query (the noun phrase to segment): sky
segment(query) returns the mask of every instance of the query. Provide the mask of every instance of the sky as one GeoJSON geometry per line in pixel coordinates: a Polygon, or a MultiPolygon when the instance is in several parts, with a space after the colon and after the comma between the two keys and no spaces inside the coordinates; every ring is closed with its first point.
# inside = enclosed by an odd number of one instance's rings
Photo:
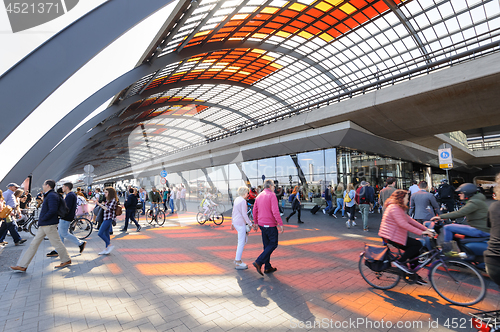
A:
{"type": "MultiPolygon", "coordinates": [[[[8,155],[12,158],[5,158],[0,165],[0,179],[3,179],[28,150],[51,128],[61,119],[89,96],[107,84],[128,71],[133,69],[177,3],[173,2],[134,27],[101,52],[78,71],[41,104],[37,109],[0,144],[0,155],[8,155]]],[[[81,0],[73,9],[58,18],[36,27],[17,33],[12,32],[5,8],[0,5],[0,70],[0,76],[11,67],[59,31],[107,0],[81,0]]],[[[107,101],[82,122],[75,129],[106,108],[109,102],[107,101]]],[[[23,179],[12,179],[11,181],[20,181],[23,179]]],[[[14,111],[1,109],[1,112],[14,111]]]]}

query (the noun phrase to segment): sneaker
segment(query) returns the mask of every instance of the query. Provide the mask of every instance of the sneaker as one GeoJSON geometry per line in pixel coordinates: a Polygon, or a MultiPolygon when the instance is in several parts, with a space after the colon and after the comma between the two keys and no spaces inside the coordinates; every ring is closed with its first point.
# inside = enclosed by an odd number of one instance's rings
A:
{"type": "Polygon", "coordinates": [[[334,214],[332,214],[332,218],[333,216],[336,220],[337,218],[338,217],[334,214]]]}
{"type": "Polygon", "coordinates": [[[356,225],[355,221],[352,221],[351,224],[352,226],[356,226],[356,225]]]}
{"type": "Polygon", "coordinates": [[[326,213],[325,209],[322,210],[323,214],[327,214],[326,213]]]}
{"type": "Polygon", "coordinates": [[[50,257],[58,257],[58,253],[54,250],[50,252],[45,256],[50,257]]]}
{"type": "Polygon", "coordinates": [[[349,230],[350,228],[350,221],[348,221],[350,220],[346,221],[346,225],[349,230]]]}
{"type": "Polygon", "coordinates": [[[417,275],[417,279],[416,283],[419,285],[426,285],[428,284],[427,281],[424,280],[421,276],[417,275]]]}
{"type": "Polygon", "coordinates": [[[341,217],[345,219],[346,217],[347,216],[343,216],[341,217]]]}
{"type": "Polygon", "coordinates": [[[71,265],[72,261],[71,263],[71,260],[68,261],[63,263],[59,263],[61,264],[55,266],[54,268],[61,268],[71,265]]]}
{"type": "Polygon", "coordinates": [[[20,245],[26,242],[28,240],[24,239],[22,239],[14,244],[17,246],[20,245]]]}
{"type": "Polygon", "coordinates": [[[401,263],[402,262],[397,261],[393,261],[393,264],[398,268],[404,272],[408,274],[412,274],[414,273],[410,271],[406,265],[401,263]]]}
{"type": "Polygon", "coordinates": [[[115,246],[112,245],[108,246],[106,250],[106,254],[110,254],[114,248],[114,247],[115,246]]]}
{"type": "Polygon", "coordinates": [[[369,231],[367,227],[363,229],[363,231],[368,232],[369,231]]]}
{"type": "Polygon", "coordinates": [[[137,227],[136,231],[139,232],[140,232],[142,227],[140,225],[138,226],[137,227]]]}
{"type": "Polygon", "coordinates": [[[83,241],[81,245],[79,246],[80,252],[81,253],[83,252],[87,243],[86,241],[83,241]]]}
{"type": "Polygon", "coordinates": [[[235,263],[235,269],[240,270],[248,269],[248,268],[247,264],[246,264],[242,262],[243,263],[235,263]]]}
{"type": "Polygon", "coordinates": [[[0,245],[6,245],[9,243],[5,241],[2,242],[0,242],[0,245]]]}
{"type": "Polygon", "coordinates": [[[98,253],[98,255],[107,255],[108,253],[107,254],[107,249],[104,249],[104,250],[98,253]]]}

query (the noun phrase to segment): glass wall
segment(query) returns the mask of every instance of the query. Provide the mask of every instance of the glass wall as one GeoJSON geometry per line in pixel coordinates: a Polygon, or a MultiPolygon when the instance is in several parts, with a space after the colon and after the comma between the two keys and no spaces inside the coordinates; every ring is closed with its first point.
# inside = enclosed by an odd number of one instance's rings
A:
{"type": "MultiPolygon", "coordinates": [[[[261,191],[264,179],[273,179],[287,192],[291,192],[294,186],[299,185],[303,187],[307,200],[312,200],[321,196],[328,184],[334,186],[339,183],[352,183],[356,185],[364,180],[369,181],[377,191],[382,188],[387,177],[396,177],[398,188],[408,188],[415,177],[413,163],[343,148],[333,148],[242,162],[219,166],[167,174],[167,178],[169,187],[184,185],[188,190],[187,200],[192,201],[199,201],[208,192],[218,194],[224,204],[231,204],[236,197],[238,187],[243,186],[255,187],[261,191]]],[[[161,177],[151,177],[146,181],[140,180],[141,184],[150,182],[155,185],[161,190],[167,186],[161,183],[161,177]]]]}

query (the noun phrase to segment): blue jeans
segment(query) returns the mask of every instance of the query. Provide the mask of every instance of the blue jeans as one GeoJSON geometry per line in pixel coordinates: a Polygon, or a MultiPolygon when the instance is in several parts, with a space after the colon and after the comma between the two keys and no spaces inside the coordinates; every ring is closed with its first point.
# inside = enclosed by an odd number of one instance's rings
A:
{"type": "Polygon", "coordinates": [[[171,211],[172,215],[174,212],[174,201],[175,200],[171,199],[169,200],[169,204],[171,211]]]}
{"type": "Polygon", "coordinates": [[[126,209],[125,224],[123,229],[126,230],[128,229],[129,220],[134,222],[137,228],[139,228],[139,224],[135,218],[136,209],[126,209]]]}
{"type": "Polygon", "coordinates": [[[363,226],[364,230],[368,228],[368,220],[370,205],[368,204],[359,204],[359,208],[362,216],[363,226]]]}
{"type": "Polygon", "coordinates": [[[2,224],[0,228],[0,242],[4,241],[8,231],[11,235],[14,242],[15,243],[20,242],[21,238],[17,230],[17,225],[14,221],[7,223],[4,219],[2,224]]]}
{"type": "Polygon", "coordinates": [[[270,263],[270,257],[273,252],[278,246],[278,232],[277,227],[266,227],[258,226],[261,230],[262,235],[262,239],[264,247],[264,250],[256,260],[255,262],[260,265],[265,265],[266,270],[272,267],[270,263]]]}
{"type": "Polygon", "coordinates": [[[335,215],[341,208],[342,210],[342,217],[344,217],[345,211],[343,206],[344,200],[343,202],[343,198],[337,198],[336,201],[337,206],[334,212],[335,215]]]}
{"type": "Polygon", "coordinates": [[[475,228],[468,225],[456,224],[448,224],[443,227],[444,233],[444,240],[445,242],[449,242],[453,240],[453,234],[462,234],[469,237],[486,237],[490,236],[490,234],[475,228]]]}
{"type": "Polygon", "coordinates": [[[323,210],[327,211],[330,211],[332,207],[332,200],[326,200],[326,208],[323,210]]]}
{"type": "Polygon", "coordinates": [[[142,214],[145,214],[146,202],[142,200],[141,199],[142,207],[142,214]]]}
{"type": "Polygon", "coordinates": [[[71,222],[66,220],[60,219],[59,222],[58,229],[58,233],[63,243],[65,238],[69,240],[76,245],[79,246],[84,242],[80,241],[77,237],[70,233],[69,234],[69,229],[71,222]]]}
{"type": "Polygon", "coordinates": [[[110,233],[112,230],[112,219],[108,219],[103,221],[98,233],[98,235],[105,243],[107,248],[110,244],[110,233]]]}

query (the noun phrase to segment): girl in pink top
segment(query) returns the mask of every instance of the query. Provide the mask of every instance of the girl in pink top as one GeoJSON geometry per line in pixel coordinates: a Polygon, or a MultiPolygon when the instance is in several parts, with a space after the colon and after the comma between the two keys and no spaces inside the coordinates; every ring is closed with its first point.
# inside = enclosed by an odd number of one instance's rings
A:
{"type": "Polygon", "coordinates": [[[237,229],[238,235],[238,243],[235,260],[235,269],[247,269],[248,267],[241,259],[243,250],[248,238],[247,229],[247,225],[252,226],[252,221],[248,218],[247,211],[247,203],[246,199],[249,193],[248,187],[242,186],[238,188],[239,197],[235,199],[232,212],[232,221],[231,230],[237,229]]]}
{"type": "MultiPolygon", "coordinates": [[[[397,267],[407,273],[411,273],[407,265],[401,262],[411,259],[416,258],[419,254],[422,245],[420,241],[409,236],[408,231],[417,235],[427,235],[432,236],[433,232],[425,227],[421,224],[410,217],[406,212],[408,208],[409,194],[406,190],[396,190],[384,204],[385,211],[383,216],[378,235],[397,248],[404,250],[404,252],[398,261],[394,262],[397,267]]],[[[427,283],[418,275],[417,283],[422,285],[427,283]]]]}

